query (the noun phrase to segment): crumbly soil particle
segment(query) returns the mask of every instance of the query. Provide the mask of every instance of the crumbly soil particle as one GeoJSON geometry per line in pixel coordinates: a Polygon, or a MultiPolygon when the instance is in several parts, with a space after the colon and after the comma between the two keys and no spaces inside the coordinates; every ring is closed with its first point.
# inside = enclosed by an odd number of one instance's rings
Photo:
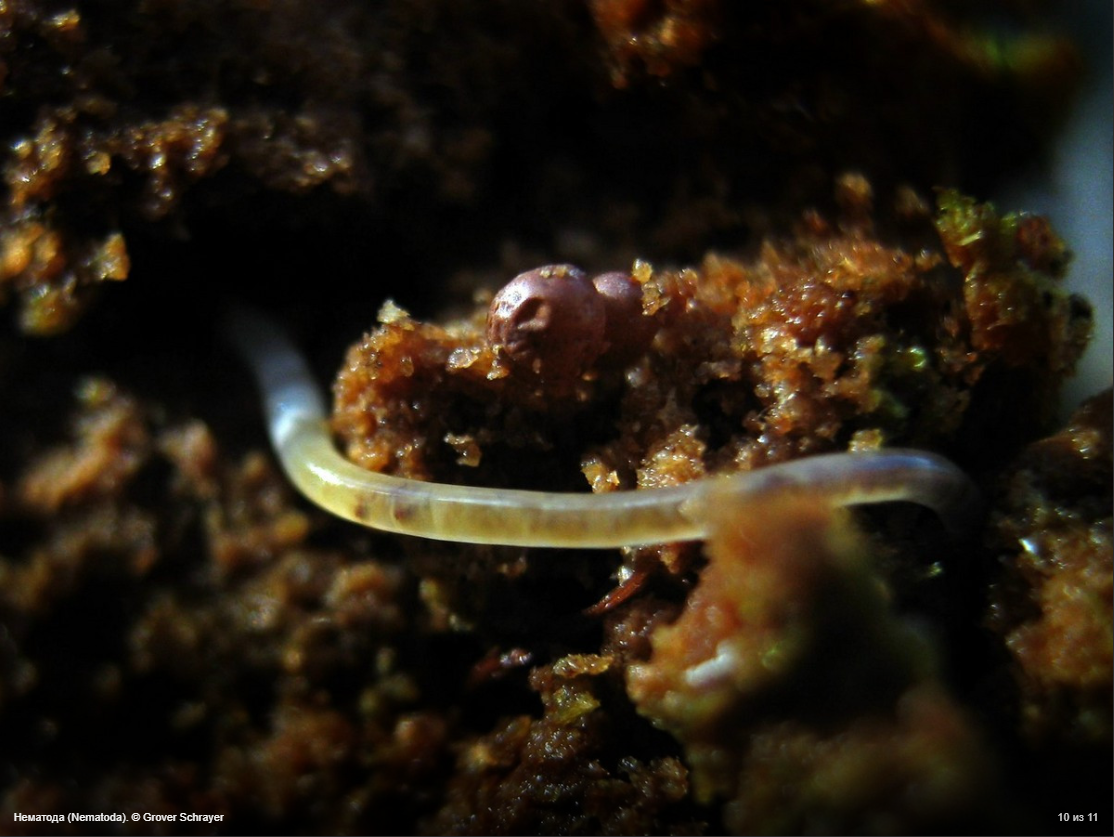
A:
{"type": "Polygon", "coordinates": [[[906,183],[925,190],[945,183],[983,189],[1045,149],[1079,67],[1065,41],[1028,32],[1011,39],[976,34],[977,7],[958,17],[934,3],[831,4],[817,0],[780,4],[600,2],[452,2],[445,0],[331,3],[326,15],[310,0],[83,3],[11,1],[0,7],[0,137],[5,145],[0,200],[0,294],[16,301],[23,330],[50,335],[71,327],[101,289],[118,281],[170,283],[214,271],[209,252],[232,273],[261,271],[241,284],[242,293],[269,288],[268,267],[324,274],[363,263],[375,299],[409,282],[412,296],[443,304],[439,277],[462,266],[462,256],[505,250],[511,268],[535,268],[530,251],[615,269],[637,257],[698,259],[712,242],[737,241],[783,222],[808,204],[830,201],[832,179],[847,169],[861,170],[886,194],[906,183]],[[161,269],[167,244],[189,240],[191,259],[179,277],[161,269]]]}
{"type": "Polygon", "coordinates": [[[779,833],[1052,832],[1051,812],[1107,810],[1111,778],[1111,393],[1096,396],[1059,431],[1050,426],[1057,392],[1087,342],[1091,308],[1059,287],[1071,247],[1038,217],[1000,213],[976,196],[1046,152],[1078,67],[1071,47],[1028,24],[1040,4],[921,2],[457,2],[224,2],[0,3],[0,573],[0,830],[12,833],[779,833]],[[294,332],[335,397],[334,430],[347,456],[370,470],[464,484],[595,492],[666,486],[827,451],[909,445],[945,452],[976,478],[988,501],[976,531],[951,539],[929,512],[903,505],[835,514],[805,498],[719,509],[709,542],[597,553],[465,546],[386,536],[336,520],[294,495],[267,448],[257,396],[217,334],[226,298],[266,307],[294,332]],[[585,367],[546,376],[487,337],[488,307],[498,287],[523,270],[565,263],[627,282],[585,367]],[[10,816],[75,812],[223,815],[221,822],[38,823],[10,816]],[[997,14],[1017,21],[1016,35],[993,40],[977,27],[997,14]]]}
{"type": "Polygon", "coordinates": [[[1111,740],[1112,618],[1112,542],[1111,397],[1109,391],[1086,402],[1061,431],[1026,447],[999,480],[999,498],[989,533],[1003,571],[995,584],[988,612],[989,624],[1003,639],[1011,660],[1011,671],[1020,684],[1019,720],[1028,739],[1099,745],[1111,740]]]}

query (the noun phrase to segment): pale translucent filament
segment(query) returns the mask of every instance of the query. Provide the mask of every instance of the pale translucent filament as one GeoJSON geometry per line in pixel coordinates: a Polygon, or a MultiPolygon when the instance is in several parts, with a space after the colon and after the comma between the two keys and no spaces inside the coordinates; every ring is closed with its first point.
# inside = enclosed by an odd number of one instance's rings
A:
{"type": "Polygon", "coordinates": [[[421,481],[367,471],[348,461],[336,449],[328,429],[325,404],[304,360],[279,326],[256,312],[239,310],[230,316],[232,337],[255,373],[263,395],[270,437],[287,476],[308,499],[337,516],[381,530],[455,542],[540,547],[611,548],[700,539],[707,535],[703,510],[713,503],[734,502],[756,493],[793,489],[838,505],[904,501],[932,508],[952,530],[962,528],[978,505],[978,493],[968,477],[953,463],[933,453],[906,449],[819,455],[729,476],[710,477],[674,487],[595,494],[564,493],[461,486],[421,481]]]}

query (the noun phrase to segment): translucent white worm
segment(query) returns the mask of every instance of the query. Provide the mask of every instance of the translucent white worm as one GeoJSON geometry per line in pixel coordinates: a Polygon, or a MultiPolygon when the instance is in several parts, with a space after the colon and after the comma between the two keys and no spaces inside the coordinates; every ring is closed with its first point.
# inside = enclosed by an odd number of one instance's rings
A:
{"type": "Polygon", "coordinates": [[[594,494],[566,493],[475,487],[420,481],[368,471],[346,460],[336,448],[328,430],[326,406],[303,358],[279,325],[256,311],[236,309],[227,316],[231,337],[254,373],[262,393],[270,438],[283,468],[292,483],[312,502],[340,517],[380,530],[454,542],[539,547],[610,548],[699,539],[706,537],[704,509],[715,503],[744,501],[746,496],[774,491],[797,491],[841,505],[904,501],[922,505],[934,510],[951,530],[962,530],[979,506],[978,492],[968,476],[949,460],[932,453],[908,449],[819,455],[733,475],[708,477],[675,487],[594,494]]]}

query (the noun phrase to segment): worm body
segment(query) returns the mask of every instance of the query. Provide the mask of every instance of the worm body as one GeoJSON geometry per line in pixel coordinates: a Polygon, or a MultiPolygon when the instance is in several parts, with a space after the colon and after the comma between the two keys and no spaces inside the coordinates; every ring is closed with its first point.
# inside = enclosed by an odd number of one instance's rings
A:
{"type": "Polygon", "coordinates": [[[707,535],[703,510],[713,503],[741,500],[757,492],[803,491],[838,505],[903,501],[930,507],[953,530],[962,529],[977,505],[978,493],[968,477],[951,462],[933,453],[902,449],[814,456],[735,475],[702,479],[675,487],[596,494],[582,494],[475,487],[427,482],[366,471],[345,459],[335,447],[328,429],[325,404],[304,360],[280,326],[255,311],[239,309],[229,314],[229,329],[233,340],[253,371],[262,392],[270,438],[286,474],[299,491],[316,504],[338,516],[380,530],[455,542],[540,547],[611,548],[700,539],[707,535]]]}

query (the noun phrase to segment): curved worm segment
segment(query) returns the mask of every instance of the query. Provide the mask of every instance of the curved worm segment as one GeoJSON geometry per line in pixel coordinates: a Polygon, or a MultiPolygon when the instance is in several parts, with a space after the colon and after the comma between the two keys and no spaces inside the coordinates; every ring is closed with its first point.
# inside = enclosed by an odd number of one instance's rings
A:
{"type": "Polygon", "coordinates": [[[747,495],[780,491],[803,491],[837,505],[906,501],[926,506],[938,514],[951,531],[963,531],[978,511],[978,490],[956,465],[933,453],[903,449],[819,455],[724,477],[711,477],[670,488],[586,494],[498,489],[426,482],[367,471],[348,461],[336,450],[328,430],[325,404],[303,358],[278,324],[251,310],[237,309],[228,314],[228,332],[254,373],[263,396],[270,438],[287,476],[308,499],[339,517],[381,530],[454,542],[535,547],[617,548],[705,538],[708,526],[703,511],[711,504],[744,501],[747,495]]]}

